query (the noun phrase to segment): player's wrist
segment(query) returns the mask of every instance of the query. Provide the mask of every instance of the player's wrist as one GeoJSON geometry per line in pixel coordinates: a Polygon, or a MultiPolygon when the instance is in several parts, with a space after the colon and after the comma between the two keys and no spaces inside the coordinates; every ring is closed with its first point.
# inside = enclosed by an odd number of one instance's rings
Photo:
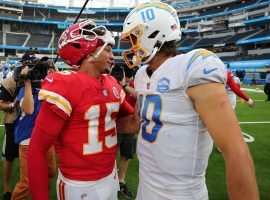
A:
{"type": "Polygon", "coordinates": [[[123,84],[125,85],[122,85],[122,89],[124,89],[125,90],[128,85],[127,84],[123,84]]]}
{"type": "Polygon", "coordinates": [[[9,103],[8,106],[9,110],[10,109],[14,108],[14,103],[9,103]]]}
{"type": "Polygon", "coordinates": [[[250,107],[253,107],[254,104],[252,99],[249,99],[247,102],[250,107]]]}

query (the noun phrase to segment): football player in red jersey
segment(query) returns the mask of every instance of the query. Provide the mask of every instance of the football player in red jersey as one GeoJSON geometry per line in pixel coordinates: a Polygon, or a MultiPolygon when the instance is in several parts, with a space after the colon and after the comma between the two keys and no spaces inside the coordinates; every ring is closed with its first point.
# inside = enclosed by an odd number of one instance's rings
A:
{"type": "MultiPolygon", "coordinates": [[[[236,78],[238,78],[232,72],[228,70],[227,73],[227,83],[226,88],[231,102],[234,110],[236,106],[236,95],[246,101],[250,108],[251,106],[251,109],[254,105],[253,100],[240,89],[240,83],[238,83],[236,78]]],[[[239,78],[238,80],[240,81],[239,78]]]]}
{"type": "Polygon", "coordinates": [[[97,200],[113,200],[117,199],[118,182],[115,161],[117,150],[116,123],[117,125],[117,130],[126,133],[131,133],[135,131],[139,125],[137,115],[133,116],[133,108],[124,100],[125,94],[121,87],[114,78],[105,73],[109,72],[114,59],[112,48],[115,42],[113,37],[109,31],[103,26],[96,26],[93,21],[87,20],[73,25],[66,29],[60,37],[58,45],[58,49],[61,59],[78,70],[71,72],[67,71],[49,74],[44,81],[39,95],[39,99],[43,100],[40,112],[35,125],[30,144],[28,155],[28,169],[31,194],[33,200],[48,200],[49,198],[47,169],[45,163],[45,153],[52,143],[54,144],[58,158],[59,173],[57,183],[57,193],[58,199],[68,199],[72,200],[76,199],[89,198],[97,200]]]}

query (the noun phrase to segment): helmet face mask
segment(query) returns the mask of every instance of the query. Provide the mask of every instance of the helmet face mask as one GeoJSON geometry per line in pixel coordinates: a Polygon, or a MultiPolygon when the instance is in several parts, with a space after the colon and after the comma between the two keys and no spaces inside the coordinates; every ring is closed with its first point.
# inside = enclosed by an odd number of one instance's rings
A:
{"type": "Polygon", "coordinates": [[[96,50],[96,48],[101,46],[105,47],[108,44],[114,46],[115,43],[113,35],[107,30],[105,26],[96,26],[94,22],[89,20],[85,20],[87,21],[80,22],[72,25],[65,30],[62,34],[59,40],[58,45],[58,51],[61,58],[66,64],[70,65],[76,69],[83,58],[84,58],[96,50]]]}
{"type": "Polygon", "coordinates": [[[145,28],[145,27],[139,25],[135,27],[131,30],[131,31],[121,36],[121,40],[129,41],[130,42],[132,47],[126,51],[122,52],[122,55],[125,62],[128,66],[129,68],[133,68],[133,66],[137,66],[142,60],[144,58],[147,56],[147,52],[141,44],[140,42],[142,34],[145,28]],[[132,62],[131,63],[130,58],[132,58],[132,62]]]}
{"type": "Polygon", "coordinates": [[[132,68],[141,62],[144,64],[149,62],[160,49],[165,42],[174,41],[179,41],[181,37],[180,25],[177,13],[174,8],[164,3],[159,2],[157,3],[146,3],[134,8],[126,18],[124,24],[121,40],[129,40],[132,46],[131,48],[123,52],[122,55],[127,65],[132,68]],[[127,55],[131,54],[132,51],[135,58],[133,63],[128,62],[127,55]]]}

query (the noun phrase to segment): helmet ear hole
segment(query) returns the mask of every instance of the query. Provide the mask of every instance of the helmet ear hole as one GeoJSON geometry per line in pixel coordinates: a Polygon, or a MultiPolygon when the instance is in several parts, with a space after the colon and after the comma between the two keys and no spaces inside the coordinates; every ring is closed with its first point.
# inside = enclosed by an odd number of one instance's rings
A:
{"type": "Polygon", "coordinates": [[[78,49],[81,49],[81,45],[77,43],[73,43],[70,45],[78,49]]]}
{"type": "Polygon", "coordinates": [[[160,31],[157,30],[155,31],[148,36],[148,38],[156,38],[156,37],[160,31]]]}

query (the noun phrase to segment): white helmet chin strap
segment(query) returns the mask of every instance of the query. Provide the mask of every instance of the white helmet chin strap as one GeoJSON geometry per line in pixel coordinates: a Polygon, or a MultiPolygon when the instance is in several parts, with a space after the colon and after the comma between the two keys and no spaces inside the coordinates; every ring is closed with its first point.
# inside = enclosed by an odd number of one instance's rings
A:
{"type": "Polygon", "coordinates": [[[150,55],[146,61],[140,63],[145,64],[146,64],[152,60],[152,59],[156,54],[158,50],[158,47],[154,47],[152,54],[150,55]]]}

